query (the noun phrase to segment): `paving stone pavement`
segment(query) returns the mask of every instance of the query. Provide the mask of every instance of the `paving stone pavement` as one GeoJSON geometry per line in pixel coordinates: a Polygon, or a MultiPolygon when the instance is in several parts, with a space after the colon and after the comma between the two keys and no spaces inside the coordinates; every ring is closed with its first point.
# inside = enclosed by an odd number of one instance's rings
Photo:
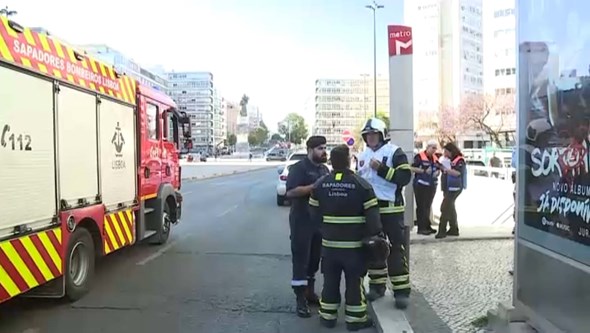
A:
{"type": "Polygon", "coordinates": [[[413,287],[413,307],[409,308],[408,318],[416,333],[441,333],[445,332],[464,333],[481,332],[480,328],[473,327],[472,321],[486,315],[487,310],[497,307],[498,303],[512,298],[512,277],[507,271],[512,268],[513,256],[513,240],[483,240],[461,242],[422,244],[411,245],[410,262],[413,287]]]}

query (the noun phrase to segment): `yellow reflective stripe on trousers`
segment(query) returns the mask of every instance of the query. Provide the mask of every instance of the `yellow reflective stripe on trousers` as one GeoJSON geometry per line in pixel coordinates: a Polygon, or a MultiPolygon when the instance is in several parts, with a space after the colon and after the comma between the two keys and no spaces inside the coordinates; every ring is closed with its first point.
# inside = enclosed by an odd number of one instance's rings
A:
{"type": "Polygon", "coordinates": [[[361,248],[362,246],[362,242],[360,241],[333,241],[322,239],[322,245],[326,247],[335,248],[349,249],[354,248],[361,248]]]}
{"type": "Polygon", "coordinates": [[[368,274],[371,275],[387,275],[388,273],[388,269],[386,268],[382,268],[384,269],[368,269],[368,274]]]}
{"type": "Polygon", "coordinates": [[[395,169],[393,168],[389,168],[386,174],[385,178],[387,181],[391,181],[394,175],[395,171],[395,169]]]}
{"type": "Polygon", "coordinates": [[[404,274],[406,275],[402,275],[394,276],[390,277],[390,279],[392,283],[399,282],[405,282],[409,280],[409,274],[404,274]]]}
{"type": "Polygon", "coordinates": [[[407,284],[399,284],[401,285],[392,284],[392,290],[400,290],[409,289],[411,288],[411,284],[409,283],[405,283],[407,284]]]}
{"type": "Polygon", "coordinates": [[[336,320],[338,315],[336,314],[338,313],[332,314],[334,313],[328,313],[324,312],[320,309],[318,312],[319,316],[326,320],[336,320]]]}
{"type": "Polygon", "coordinates": [[[319,206],[319,201],[313,198],[309,198],[309,205],[313,206],[317,206],[315,207],[319,206]]]}
{"type": "Polygon", "coordinates": [[[338,310],[340,306],[340,304],[336,303],[326,303],[322,301],[320,301],[320,305],[322,309],[329,310],[338,310]]]}
{"type": "Polygon", "coordinates": [[[376,198],[375,198],[368,200],[364,202],[363,207],[364,205],[364,209],[367,209],[378,205],[378,202],[376,198]]]}
{"type": "Polygon", "coordinates": [[[366,303],[361,305],[346,305],[345,307],[345,311],[354,312],[365,312],[367,309],[366,303]]]}
{"type": "Polygon", "coordinates": [[[365,315],[362,317],[357,317],[346,315],[345,317],[345,321],[349,323],[362,322],[366,322],[368,319],[367,315],[365,315]]]}
{"type": "Polygon", "coordinates": [[[345,224],[358,224],[365,223],[365,217],[361,216],[330,216],[324,215],[323,217],[323,221],[324,223],[345,224]]]}
{"type": "Polygon", "coordinates": [[[386,284],[387,282],[387,277],[383,277],[381,278],[377,278],[371,279],[369,280],[369,284],[377,284],[381,285],[382,284],[386,284]]]}

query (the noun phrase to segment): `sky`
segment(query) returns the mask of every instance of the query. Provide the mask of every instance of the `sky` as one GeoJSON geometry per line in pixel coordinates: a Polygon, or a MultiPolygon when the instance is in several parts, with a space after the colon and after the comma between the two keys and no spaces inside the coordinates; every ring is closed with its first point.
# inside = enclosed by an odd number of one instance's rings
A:
{"type": "MultiPolygon", "coordinates": [[[[0,7],[6,7],[19,13],[12,18],[25,26],[42,27],[71,44],[106,44],[120,51],[145,67],[161,65],[168,71],[208,71],[214,74],[214,83],[224,98],[238,102],[243,94],[250,96],[250,104],[258,106],[269,128],[275,131],[278,122],[291,112],[301,113],[310,123],[313,119],[313,105],[314,81],[319,78],[343,78],[373,72],[373,20],[372,11],[364,7],[370,0],[193,0],[141,1],[103,0],[90,4],[83,1],[61,0],[0,0],[0,7]]],[[[403,0],[382,0],[377,3],[386,7],[377,11],[377,73],[387,73],[387,24],[403,24],[403,0]]]]}

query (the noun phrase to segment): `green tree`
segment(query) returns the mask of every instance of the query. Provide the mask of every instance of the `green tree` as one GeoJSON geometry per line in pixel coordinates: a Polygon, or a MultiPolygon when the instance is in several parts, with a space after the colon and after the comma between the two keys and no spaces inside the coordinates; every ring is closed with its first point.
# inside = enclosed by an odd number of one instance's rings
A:
{"type": "Polygon", "coordinates": [[[233,146],[237,143],[237,139],[236,135],[232,133],[228,133],[227,138],[227,142],[229,146],[233,146]]]}
{"type": "Polygon", "coordinates": [[[251,145],[255,146],[259,146],[267,142],[268,136],[268,131],[266,128],[258,127],[249,133],[248,140],[250,144],[251,145]]]}
{"type": "Polygon", "coordinates": [[[254,132],[250,132],[248,136],[248,142],[250,146],[257,146],[258,144],[257,138],[254,132]]]}
{"type": "Polygon", "coordinates": [[[301,144],[301,142],[307,138],[309,134],[307,126],[303,117],[296,113],[290,113],[280,124],[278,129],[280,134],[285,138],[291,142],[297,144],[301,144]]]}
{"type": "Polygon", "coordinates": [[[276,133],[273,133],[271,136],[270,140],[273,141],[282,141],[283,139],[283,138],[280,134],[276,133]]]}

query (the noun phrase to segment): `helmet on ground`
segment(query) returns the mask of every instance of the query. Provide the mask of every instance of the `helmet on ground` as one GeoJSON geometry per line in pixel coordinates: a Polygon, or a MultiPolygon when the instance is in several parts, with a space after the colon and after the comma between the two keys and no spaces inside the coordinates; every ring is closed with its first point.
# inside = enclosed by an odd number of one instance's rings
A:
{"type": "Polygon", "coordinates": [[[388,240],[384,236],[380,235],[376,235],[363,239],[363,247],[367,263],[378,263],[386,261],[389,256],[390,252],[390,244],[388,240]]]}
{"type": "Polygon", "coordinates": [[[371,118],[367,120],[367,121],[364,125],[361,131],[361,137],[362,135],[364,141],[366,142],[366,134],[373,133],[380,133],[381,135],[381,140],[385,141],[386,136],[387,132],[387,126],[384,121],[381,120],[377,118],[371,118]]]}

